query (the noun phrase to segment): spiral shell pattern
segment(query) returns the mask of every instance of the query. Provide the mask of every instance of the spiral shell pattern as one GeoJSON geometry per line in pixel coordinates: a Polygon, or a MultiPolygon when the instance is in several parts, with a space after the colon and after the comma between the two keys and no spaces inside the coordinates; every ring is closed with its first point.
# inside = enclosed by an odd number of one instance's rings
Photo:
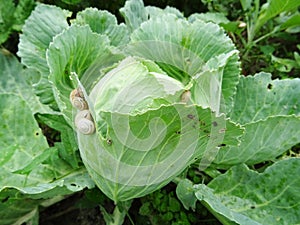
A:
{"type": "Polygon", "coordinates": [[[72,106],[78,109],[79,110],[84,110],[88,109],[88,105],[80,88],[76,88],[78,89],[74,89],[70,94],[70,100],[72,104],[72,106]]]}
{"type": "Polygon", "coordinates": [[[89,110],[82,110],[84,111],[79,111],[75,118],[75,125],[80,133],[87,135],[89,134],[93,134],[95,131],[95,127],[91,114],[89,110]]]}
{"type": "Polygon", "coordinates": [[[79,97],[74,97],[71,102],[73,106],[74,107],[78,109],[79,110],[83,110],[88,109],[88,107],[87,103],[83,98],[79,97]]]}

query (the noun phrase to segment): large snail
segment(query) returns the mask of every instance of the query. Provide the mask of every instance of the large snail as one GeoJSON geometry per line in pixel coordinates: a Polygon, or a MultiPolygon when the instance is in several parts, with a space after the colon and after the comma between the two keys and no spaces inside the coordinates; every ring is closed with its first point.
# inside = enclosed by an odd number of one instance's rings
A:
{"type": "Polygon", "coordinates": [[[82,133],[83,134],[87,134],[85,135],[91,134],[95,132],[95,125],[91,114],[89,110],[83,110],[78,112],[75,118],[75,126],[77,127],[78,131],[82,133]]]}
{"type": "Polygon", "coordinates": [[[84,97],[82,90],[79,88],[77,88],[73,90],[70,94],[70,100],[73,106],[74,107],[78,109],[79,110],[83,110],[88,109],[88,105],[84,97]]]}

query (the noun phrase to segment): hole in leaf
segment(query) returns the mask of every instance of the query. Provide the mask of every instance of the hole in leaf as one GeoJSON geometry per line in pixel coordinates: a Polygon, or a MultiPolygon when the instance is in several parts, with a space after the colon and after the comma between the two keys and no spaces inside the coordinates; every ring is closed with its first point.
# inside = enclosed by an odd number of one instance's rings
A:
{"type": "Polygon", "coordinates": [[[196,117],[194,115],[190,114],[189,114],[186,116],[190,119],[194,119],[196,117]]]}
{"type": "Polygon", "coordinates": [[[267,88],[270,90],[274,87],[273,86],[272,84],[268,84],[267,88]]]}
{"type": "Polygon", "coordinates": [[[223,128],[219,130],[219,133],[224,133],[226,130],[226,128],[223,128]]]}
{"type": "Polygon", "coordinates": [[[108,145],[112,145],[112,140],[111,139],[107,139],[107,141],[106,141],[108,145]]]}
{"type": "Polygon", "coordinates": [[[218,124],[216,121],[213,121],[212,124],[215,128],[218,124]]]}

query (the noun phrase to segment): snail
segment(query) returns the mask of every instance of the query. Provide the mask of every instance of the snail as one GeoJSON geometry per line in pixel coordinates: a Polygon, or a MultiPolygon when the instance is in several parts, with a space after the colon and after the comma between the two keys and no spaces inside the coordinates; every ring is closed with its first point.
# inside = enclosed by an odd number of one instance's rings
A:
{"type": "Polygon", "coordinates": [[[88,105],[84,97],[82,90],[79,88],[77,88],[73,90],[70,94],[70,100],[73,106],[74,107],[78,109],[79,110],[83,110],[88,109],[88,105]]]}
{"type": "Polygon", "coordinates": [[[181,102],[186,103],[188,103],[191,99],[191,94],[190,90],[186,90],[182,93],[181,98],[181,102]]]}
{"type": "Polygon", "coordinates": [[[95,132],[95,125],[91,114],[89,110],[83,110],[78,112],[75,118],[75,126],[77,127],[78,131],[82,133],[83,134],[87,134],[85,135],[91,134],[95,132]]]}

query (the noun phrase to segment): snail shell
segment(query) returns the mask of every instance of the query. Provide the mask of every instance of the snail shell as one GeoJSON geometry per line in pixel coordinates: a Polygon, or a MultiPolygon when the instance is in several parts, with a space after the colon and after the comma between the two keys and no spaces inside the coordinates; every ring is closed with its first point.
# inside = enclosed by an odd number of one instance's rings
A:
{"type": "Polygon", "coordinates": [[[72,101],[71,102],[73,106],[74,107],[78,109],[79,110],[83,110],[88,109],[88,107],[87,103],[83,98],[79,97],[73,97],[72,101]]]}
{"type": "Polygon", "coordinates": [[[88,105],[84,97],[82,90],[79,88],[75,89],[70,93],[70,100],[73,106],[74,107],[78,109],[79,110],[83,110],[88,109],[88,105]]]}
{"type": "Polygon", "coordinates": [[[81,110],[83,111],[79,111],[75,118],[75,126],[77,127],[78,131],[85,135],[92,134],[95,132],[95,125],[93,121],[93,119],[89,110],[81,110]]]}

